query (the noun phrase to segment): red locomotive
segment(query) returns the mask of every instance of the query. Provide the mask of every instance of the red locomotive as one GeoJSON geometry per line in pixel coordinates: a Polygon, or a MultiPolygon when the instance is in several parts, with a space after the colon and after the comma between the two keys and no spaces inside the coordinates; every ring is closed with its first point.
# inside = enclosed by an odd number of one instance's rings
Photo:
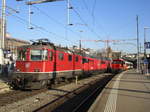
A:
{"type": "Polygon", "coordinates": [[[11,85],[13,88],[28,89],[39,89],[47,86],[59,79],[63,80],[77,76],[84,75],[97,72],[104,72],[110,68],[110,60],[94,58],[89,57],[85,56],[79,52],[71,50],[67,48],[64,48],[56,46],[45,39],[40,39],[36,42],[32,42],[34,43],[31,45],[23,46],[18,48],[18,58],[16,62],[16,70],[13,74],[12,76],[11,85]]]}
{"type": "Polygon", "coordinates": [[[118,73],[128,69],[133,68],[133,64],[130,62],[128,62],[122,59],[114,59],[112,62],[111,67],[112,73],[118,73]]]}

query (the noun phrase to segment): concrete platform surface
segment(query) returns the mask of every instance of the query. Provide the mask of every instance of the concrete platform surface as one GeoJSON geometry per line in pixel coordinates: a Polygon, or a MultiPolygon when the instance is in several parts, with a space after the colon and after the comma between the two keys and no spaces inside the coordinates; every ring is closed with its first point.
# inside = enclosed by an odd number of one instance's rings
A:
{"type": "Polygon", "coordinates": [[[98,97],[91,107],[88,112],[150,112],[150,76],[146,76],[142,74],[136,73],[136,70],[129,70],[117,75],[113,78],[98,97]]]}

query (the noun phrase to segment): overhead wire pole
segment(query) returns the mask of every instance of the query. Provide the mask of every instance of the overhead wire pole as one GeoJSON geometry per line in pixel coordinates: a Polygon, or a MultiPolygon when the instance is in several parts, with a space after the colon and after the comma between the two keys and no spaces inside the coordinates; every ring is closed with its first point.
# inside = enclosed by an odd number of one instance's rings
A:
{"type": "MultiPolygon", "coordinates": [[[[31,10],[31,5],[44,3],[51,2],[60,1],[64,1],[62,0],[38,0],[34,1],[28,0],[29,1],[25,3],[28,5],[29,5],[29,12],[28,23],[29,21],[28,27],[29,29],[33,29],[33,27],[31,25],[31,14],[33,14],[33,12],[31,10]]],[[[22,0],[15,0],[18,1],[24,1],[22,0]]]]}
{"type": "MultiPolygon", "coordinates": [[[[28,27],[30,29],[32,29],[31,22],[31,5],[29,5],[29,9],[28,12],[29,10],[28,21],[29,22],[28,27]]],[[[30,0],[27,1],[30,2],[30,0]]]]}
{"type": "Polygon", "coordinates": [[[1,27],[2,31],[1,32],[2,36],[1,47],[3,49],[5,49],[5,42],[6,28],[6,12],[5,14],[6,10],[6,0],[2,0],[2,12],[1,17],[2,15],[1,23],[1,27]]]}
{"type": "Polygon", "coordinates": [[[139,23],[138,14],[136,18],[137,26],[137,72],[139,72],[140,65],[139,60],[139,23]]]}
{"type": "Polygon", "coordinates": [[[144,58],[146,58],[146,45],[145,47],[146,41],[146,29],[150,29],[150,27],[144,27],[144,58]]]}
{"type": "Polygon", "coordinates": [[[66,26],[66,30],[65,35],[67,39],[68,37],[68,26],[70,23],[70,18],[69,13],[70,15],[70,8],[69,10],[70,4],[70,0],[67,0],[67,18],[65,19],[67,19],[66,23],[67,21],[66,26]]]}
{"type": "Polygon", "coordinates": [[[146,37],[146,28],[144,28],[144,58],[146,58],[146,51],[145,47],[146,37]]]}
{"type": "Polygon", "coordinates": [[[67,0],[67,26],[70,25],[70,14],[69,16],[70,12],[70,0],[67,0]]]}

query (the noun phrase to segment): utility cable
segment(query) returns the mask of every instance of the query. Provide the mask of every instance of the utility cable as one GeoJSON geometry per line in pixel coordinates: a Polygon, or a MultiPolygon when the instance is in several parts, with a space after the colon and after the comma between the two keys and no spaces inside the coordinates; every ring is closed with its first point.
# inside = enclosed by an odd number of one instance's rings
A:
{"type": "MultiPolygon", "coordinates": [[[[57,37],[62,37],[58,39],[60,39],[64,38],[64,40],[66,40],[70,42],[74,43],[74,42],[65,38],[64,37],[52,32],[51,32],[44,28],[35,24],[31,23],[31,26],[32,24],[35,28],[40,29],[40,30],[45,32],[56,36],[57,37]]],[[[10,16],[12,16],[19,19],[20,20],[27,24],[28,24],[28,21],[18,16],[10,14],[12,15],[10,16]]],[[[9,13],[8,11],[7,13],[9,13]]]]}

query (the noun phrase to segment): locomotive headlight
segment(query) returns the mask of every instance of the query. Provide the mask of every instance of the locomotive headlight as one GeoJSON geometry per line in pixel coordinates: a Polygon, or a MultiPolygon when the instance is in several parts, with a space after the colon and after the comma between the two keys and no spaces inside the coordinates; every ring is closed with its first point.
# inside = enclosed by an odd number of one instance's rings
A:
{"type": "Polygon", "coordinates": [[[34,69],[34,72],[40,72],[40,70],[38,69],[34,69]]]}
{"type": "Polygon", "coordinates": [[[18,72],[21,70],[19,69],[15,70],[18,72]]]}

